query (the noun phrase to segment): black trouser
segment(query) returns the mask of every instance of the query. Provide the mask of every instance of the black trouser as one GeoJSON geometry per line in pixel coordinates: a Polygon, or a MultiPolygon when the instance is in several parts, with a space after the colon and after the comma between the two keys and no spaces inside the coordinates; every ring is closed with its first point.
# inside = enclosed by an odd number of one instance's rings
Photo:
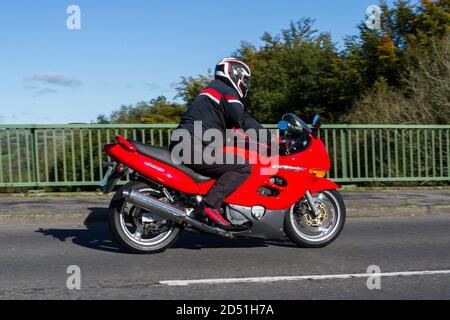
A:
{"type": "MultiPolygon", "coordinates": [[[[183,163],[187,166],[202,175],[216,179],[216,182],[203,200],[205,204],[219,210],[225,199],[230,195],[240,186],[246,181],[251,174],[251,165],[247,164],[238,164],[238,162],[235,158],[234,164],[226,164],[225,160],[222,164],[205,164],[202,157],[198,157],[202,159],[201,164],[194,164],[194,159],[191,159],[190,163],[183,163]]],[[[203,153],[205,146],[200,143],[194,143],[194,139],[191,135],[192,145],[192,154],[193,158],[195,153],[203,153]]],[[[170,146],[171,151],[177,143],[173,143],[170,146]]],[[[225,157],[223,154],[222,160],[225,157]]]]}

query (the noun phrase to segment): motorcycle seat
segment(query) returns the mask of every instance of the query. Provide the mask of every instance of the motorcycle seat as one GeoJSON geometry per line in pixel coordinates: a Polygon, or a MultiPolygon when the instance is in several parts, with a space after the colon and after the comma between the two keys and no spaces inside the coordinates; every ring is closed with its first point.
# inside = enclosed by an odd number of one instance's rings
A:
{"type": "Polygon", "coordinates": [[[212,178],[204,176],[196,172],[190,168],[184,165],[180,164],[175,164],[172,160],[171,153],[169,149],[160,147],[153,146],[146,144],[141,143],[133,140],[127,140],[134,145],[139,153],[171,166],[183,172],[192,178],[195,182],[202,183],[212,180],[212,178]]]}

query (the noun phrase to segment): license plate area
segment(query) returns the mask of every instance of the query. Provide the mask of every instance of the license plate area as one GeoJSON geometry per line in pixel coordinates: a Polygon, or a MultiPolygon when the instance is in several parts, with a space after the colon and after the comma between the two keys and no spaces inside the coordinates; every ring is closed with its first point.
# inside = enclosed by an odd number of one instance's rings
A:
{"type": "Polygon", "coordinates": [[[108,169],[103,179],[100,183],[100,185],[103,189],[103,193],[105,194],[109,194],[114,188],[119,181],[121,179],[125,176],[129,174],[133,173],[133,170],[119,163],[114,162],[110,162],[105,164],[108,168],[108,169]]]}
{"type": "Polygon", "coordinates": [[[103,179],[100,183],[100,187],[105,188],[108,184],[110,178],[116,170],[118,166],[119,165],[115,162],[111,162],[106,164],[108,168],[108,169],[103,179]]]}

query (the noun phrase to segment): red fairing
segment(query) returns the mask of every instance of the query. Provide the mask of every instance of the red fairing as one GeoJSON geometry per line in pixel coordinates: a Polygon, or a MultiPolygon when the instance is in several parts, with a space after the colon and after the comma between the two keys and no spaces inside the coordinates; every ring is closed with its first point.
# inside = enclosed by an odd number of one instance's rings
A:
{"type": "Polygon", "coordinates": [[[330,190],[336,190],[340,189],[340,186],[328,179],[319,179],[310,187],[310,191],[312,194],[317,193],[321,191],[330,190]]]}
{"type": "MultiPolygon", "coordinates": [[[[303,152],[288,156],[267,158],[260,156],[261,161],[257,164],[252,166],[252,175],[242,186],[226,199],[226,203],[249,207],[257,205],[263,206],[267,209],[272,210],[283,210],[292,206],[306,193],[313,184],[322,179],[318,179],[310,173],[310,169],[323,169],[328,171],[330,168],[330,161],[324,145],[320,139],[313,139],[309,148],[303,152]],[[278,196],[272,197],[263,196],[258,193],[258,189],[263,186],[273,188],[279,192],[278,196]],[[286,182],[285,186],[274,185],[270,181],[272,177],[277,177],[281,178],[286,182]],[[281,169],[273,169],[274,166],[281,169]],[[287,167],[291,169],[282,169],[287,167]]],[[[251,159],[251,157],[256,157],[256,153],[247,150],[228,148],[226,152],[234,152],[247,159],[251,159]]]]}
{"type": "MultiPolygon", "coordinates": [[[[292,206],[309,190],[313,193],[324,190],[336,189],[340,187],[326,178],[319,179],[311,173],[311,169],[330,170],[330,160],[322,140],[311,137],[311,143],[308,149],[300,153],[281,157],[265,157],[250,150],[226,147],[224,151],[238,154],[242,157],[251,161],[258,160],[252,167],[252,173],[248,180],[226,199],[227,203],[241,206],[250,207],[258,205],[270,210],[284,210],[292,206]],[[268,196],[261,195],[259,191],[262,187],[269,188],[277,194],[268,196]],[[275,177],[284,182],[276,184],[273,180],[275,177]]],[[[205,183],[197,183],[189,176],[175,167],[162,163],[139,153],[125,144],[130,142],[119,139],[120,143],[105,146],[105,152],[115,160],[122,163],[140,174],[154,181],[187,194],[196,195],[206,195],[216,181],[211,180],[205,183]]]]}
{"type": "Polygon", "coordinates": [[[130,151],[136,151],[137,149],[134,145],[123,137],[119,135],[118,134],[115,138],[115,139],[121,146],[130,151]]]}
{"type": "Polygon", "coordinates": [[[136,151],[132,151],[121,146],[121,144],[112,144],[104,146],[105,152],[113,158],[114,160],[124,164],[128,167],[139,173],[139,174],[149,178],[154,181],[185,193],[192,194],[198,194],[200,191],[199,186],[185,173],[173,167],[155,160],[146,156],[142,155],[136,151]]]}

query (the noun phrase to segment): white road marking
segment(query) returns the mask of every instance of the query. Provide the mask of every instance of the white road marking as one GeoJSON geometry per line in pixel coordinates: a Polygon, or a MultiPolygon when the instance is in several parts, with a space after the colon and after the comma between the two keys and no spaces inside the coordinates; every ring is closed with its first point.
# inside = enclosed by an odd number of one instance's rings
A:
{"type": "Polygon", "coordinates": [[[316,275],[294,276],[257,277],[241,278],[204,279],[188,280],[174,280],[160,281],[158,284],[170,286],[186,286],[191,285],[214,284],[244,283],[259,283],[283,281],[319,280],[345,279],[360,278],[377,277],[375,276],[384,277],[411,276],[438,275],[450,274],[450,270],[438,270],[434,271],[409,271],[401,272],[379,273],[344,274],[328,275],[316,275]]]}

